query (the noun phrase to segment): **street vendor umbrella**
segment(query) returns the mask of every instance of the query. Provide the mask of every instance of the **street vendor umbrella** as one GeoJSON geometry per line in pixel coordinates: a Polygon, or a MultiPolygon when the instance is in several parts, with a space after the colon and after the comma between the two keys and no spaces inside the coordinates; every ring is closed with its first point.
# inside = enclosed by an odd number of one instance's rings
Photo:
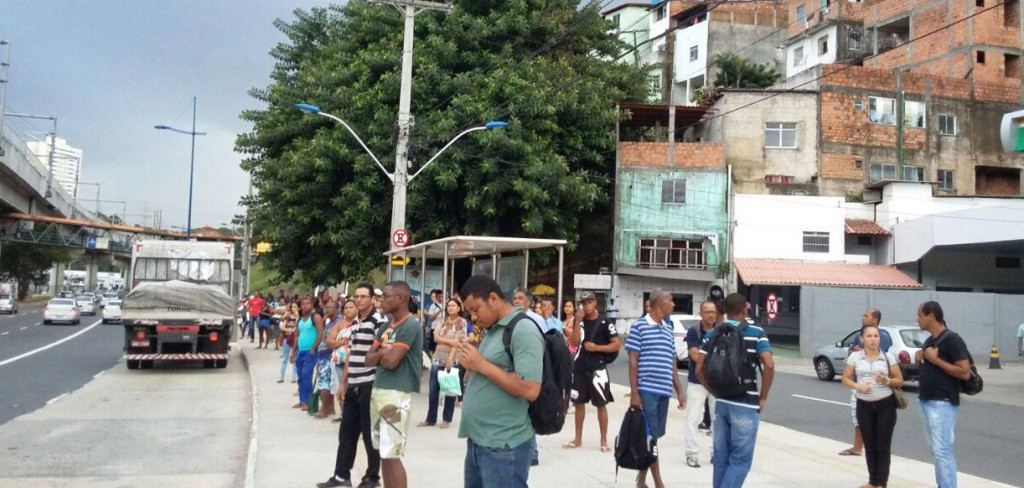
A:
{"type": "Polygon", "coordinates": [[[539,284],[529,289],[534,295],[554,295],[556,292],[556,290],[550,286],[543,284],[539,284]]]}

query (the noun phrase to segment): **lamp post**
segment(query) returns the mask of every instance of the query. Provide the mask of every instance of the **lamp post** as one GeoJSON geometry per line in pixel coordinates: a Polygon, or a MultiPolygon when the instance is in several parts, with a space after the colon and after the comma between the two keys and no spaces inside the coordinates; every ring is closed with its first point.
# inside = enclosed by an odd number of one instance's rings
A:
{"type": "MultiPolygon", "coordinates": [[[[94,186],[97,188],[96,199],[96,208],[95,212],[96,212],[98,218],[100,211],[100,204],[101,184],[97,183],[81,182],[77,182],[75,191],[73,196],[75,204],[74,206],[77,207],[78,198],[77,195],[77,186],[94,186]]],[[[82,200],[85,201],[90,201],[88,200],[82,200]]]]}
{"type": "Polygon", "coordinates": [[[53,127],[49,137],[48,170],[47,185],[45,193],[45,198],[52,198],[52,183],[54,170],[53,170],[56,147],[57,122],[57,118],[53,116],[44,116],[28,114],[10,113],[3,113],[6,117],[44,120],[48,120],[52,121],[53,127]]]}
{"type": "MultiPolygon", "coordinates": [[[[331,114],[321,111],[319,107],[311,104],[301,103],[294,105],[300,110],[307,113],[326,117],[344,126],[359,143],[393,184],[393,206],[391,236],[397,231],[405,226],[406,201],[406,193],[407,185],[421,173],[443,153],[458,140],[467,134],[477,131],[505,129],[509,124],[501,121],[491,121],[482,126],[475,127],[465,130],[457,135],[430,159],[414,174],[407,176],[407,171],[388,172],[357,134],[345,121],[331,114]]],[[[392,241],[390,246],[393,250],[395,246],[392,241]]]]}
{"type": "Polygon", "coordinates": [[[206,135],[206,132],[196,132],[196,107],[197,97],[193,97],[193,108],[192,131],[187,131],[181,130],[165,125],[156,125],[155,128],[159,130],[169,130],[173,132],[189,135],[191,136],[191,152],[190,169],[189,186],[188,209],[186,233],[186,240],[190,240],[191,230],[193,190],[194,166],[195,138],[198,135],[206,135]]]}

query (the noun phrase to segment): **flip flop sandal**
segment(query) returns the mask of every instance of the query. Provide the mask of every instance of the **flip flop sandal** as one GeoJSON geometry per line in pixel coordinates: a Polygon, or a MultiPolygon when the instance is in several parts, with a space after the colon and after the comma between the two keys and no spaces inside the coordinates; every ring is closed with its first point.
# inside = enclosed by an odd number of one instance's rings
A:
{"type": "Polygon", "coordinates": [[[602,445],[600,448],[600,451],[604,453],[612,451],[610,447],[606,445],[602,445]]]}
{"type": "Polygon", "coordinates": [[[563,449],[575,449],[580,447],[580,445],[577,445],[570,441],[565,443],[562,446],[563,449]]]}
{"type": "Polygon", "coordinates": [[[842,456],[861,456],[862,454],[852,450],[853,449],[847,449],[845,450],[840,452],[839,455],[842,456]]]}

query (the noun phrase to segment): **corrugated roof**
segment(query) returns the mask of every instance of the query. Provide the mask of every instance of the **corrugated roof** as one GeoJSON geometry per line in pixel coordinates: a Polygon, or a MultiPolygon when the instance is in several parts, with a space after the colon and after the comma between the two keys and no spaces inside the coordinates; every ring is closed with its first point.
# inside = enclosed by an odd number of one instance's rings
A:
{"type": "Polygon", "coordinates": [[[869,235],[890,236],[891,232],[883,228],[873,221],[860,219],[846,219],[845,224],[845,233],[855,235],[869,235]]]}
{"type": "Polygon", "coordinates": [[[839,262],[827,262],[792,260],[754,259],[735,259],[734,264],[741,279],[747,285],[810,285],[889,288],[922,288],[922,285],[896,268],[880,265],[851,264],[839,262]]]}

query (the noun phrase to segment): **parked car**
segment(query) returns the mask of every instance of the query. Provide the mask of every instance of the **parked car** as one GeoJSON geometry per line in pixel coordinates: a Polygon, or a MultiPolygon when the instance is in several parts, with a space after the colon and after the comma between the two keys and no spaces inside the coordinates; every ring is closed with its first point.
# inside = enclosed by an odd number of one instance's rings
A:
{"type": "MultiPolygon", "coordinates": [[[[917,326],[897,325],[893,326],[881,326],[880,329],[887,331],[894,342],[888,351],[898,362],[905,381],[917,381],[919,374],[919,367],[914,361],[915,354],[922,346],[927,337],[927,332],[923,331],[917,326]]],[[[814,355],[813,363],[817,377],[823,381],[831,381],[844,370],[849,348],[860,334],[860,329],[856,329],[841,340],[832,345],[819,348],[814,355]]]]}
{"type": "Polygon", "coordinates": [[[81,315],[96,315],[96,306],[91,297],[86,295],[82,295],[77,297],[74,299],[75,303],[78,308],[81,315]]]}
{"type": "Polygon", "coordinates": [[[74,324],[76,325],[80,323],[80,314],[74,299],[58,298],[50,300],[44,309],[43,318],[44,325],[49,325],[56,322],[62,322],[74,324]]]}
{"type": "Polygon", "coordinates": [[[677,356],[677,366],[680,368],[688,368],[689,362],[688,351],[685,338],[688,330],[693,327],[699,326],[701,321],[700,316],[685,314],[671,314],[669,317],[673,325],[673,330],[677,356]]]}
{"type": "Polygon", "coordinates": [[[111,323],[121,323],[122,319],[122,300],[110,300],[107,304],[107,306],[103,308],[102,315],[102,323],[106,324],[111,323]]]}
{"type": "Polygon", "coordinates": [[[18,313],[18,303],[12,295],[8,294],[0,294],[0,312],[5,312],[10,314],[14,314],[18,313]]]}

